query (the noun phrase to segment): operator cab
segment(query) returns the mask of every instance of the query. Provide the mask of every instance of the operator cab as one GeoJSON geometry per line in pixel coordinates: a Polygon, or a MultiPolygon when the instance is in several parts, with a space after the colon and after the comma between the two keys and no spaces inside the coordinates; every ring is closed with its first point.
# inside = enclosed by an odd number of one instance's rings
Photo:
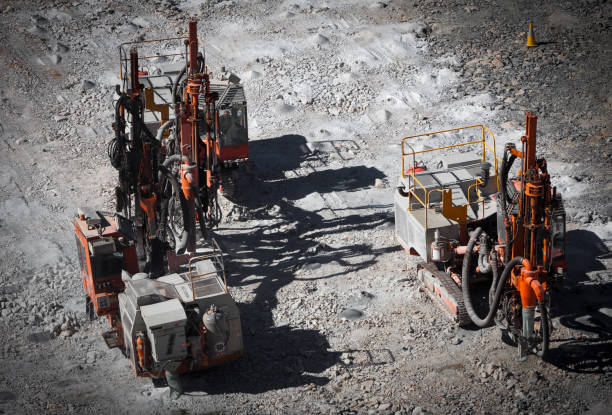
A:
{"type": "Polygon", "coordinates": [[[248,144],[248,139],[246,127],[246,111],[243,104],[238,104],[236,103],[229,108],[219,110],[219,132],[220,142],[222,147],[231,146],[239,146],[248,144]]]}

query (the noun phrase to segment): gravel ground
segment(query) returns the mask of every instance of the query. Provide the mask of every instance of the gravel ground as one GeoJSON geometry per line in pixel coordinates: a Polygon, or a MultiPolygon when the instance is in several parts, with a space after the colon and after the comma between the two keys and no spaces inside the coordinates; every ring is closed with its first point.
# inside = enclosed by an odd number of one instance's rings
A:
{"type": "Polygon", "coordinates": [[[0,413],[169,413],[366,413],[370,414],[479,413],[609,414],[612,403],[612,278],[609,250],[612,243],[610,181],[612,92],[610,88],[612,3],[604,1],[529,2],[525,1],[251,1],[5,1],[0,1],[0,165],[0,413]],[[114,86],[118,81],[118,45],[124,41],[184,34],[188,16],[197,16],[209,66],[216,72],[222,65],[242,78],[248,99],[252,166],[240,185],[240,202],[222,201],[225,218],[216,233],[228,256],[231,289],[241,309],[247,355],[232,364],[184,378],[186,395],[170,402],[167,388],[154,388],[148,379],[136,379],[118,349],[107,350],[101,336],[108,323],[86,320],[81,282],[76,267],[71,219],[78,206],[111,207],[115,174],[105,154],[111,131],[114,86]],[[401,136],[483,122],[496,134],[499,150],[505,142],[519,142],[526,110],[538,113],[539,151],[548,160],[552,178],[564,196],[568,219],[568,275],[564,286],[554,293],[554,330],[551,354],[545,363],[534,356],[518,363],[516,349],[502,342],[498,328],[460,329],[451,324],[415,283],[416,262],[395,243],[392,200],[399,170],[401,136]],[[528,50],[524,42],[529,21],[533,21],[539,46],[528,50]]]}

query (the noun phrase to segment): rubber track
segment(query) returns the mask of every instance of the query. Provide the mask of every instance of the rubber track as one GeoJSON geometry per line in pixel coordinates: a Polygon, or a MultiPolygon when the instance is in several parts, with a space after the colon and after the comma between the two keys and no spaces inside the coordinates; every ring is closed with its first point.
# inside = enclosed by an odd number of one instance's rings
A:
{"type": "Polygon", "coordinates": [[[445,289],[447,294],[452,297],[457,307],[456,315],[437,294],[431,291],[421,278],[419,280],[423,287],[430,297],[436,301],[451,320],[455,322],[460,326],[465,326],[471,324],[472,322],[465,308],[463,300],[463,295],[461,289],[451,277],[446,273],[437,269],[434,264],[421,262],[417,266],[417,268],[427,272],[439,281],[441,286],[445,289]]]}

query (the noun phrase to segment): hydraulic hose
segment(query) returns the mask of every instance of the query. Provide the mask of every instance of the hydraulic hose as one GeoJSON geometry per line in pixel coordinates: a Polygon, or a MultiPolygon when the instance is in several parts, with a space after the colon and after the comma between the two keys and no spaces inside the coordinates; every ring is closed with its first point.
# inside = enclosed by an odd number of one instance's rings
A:
{"type": "Polygon", "coordinates": [[[176,154],[166,158],[163,163],[163,166],[167,168],[170,164],[174,162],[178,162],[187,160],[188,161],[189,160],[185,158],[187,157],[180,154],[176,154]]]}
{"type": "MultiPolygon", "coordinates": [[[[480,327],[485,327],[490,324],[497,311],[505,283],[513,268],[518,265],[523,261],[523,257],[515,257],[507,264],[496,284],[494,297],[488,313],[485,318],[480,318],[477,314],[474,308],[471,300],[470,285],[471,254],[478,237],[483,230],[478,227],[472,234],[468,243],[466,253],[463,260],[462,275],[462,290],[464,303],[467,312],[474,324],[480,327]]],[[[495,276],[494,281],[495,284],[495,276]]]]}
{"type": "MultiPolygon", "coordinates": [[[[184,223],[188,223],[189,214],[189,210],[186,201],[183,196],[181,187],[176,179],[168,169],[164,166],[158,166],[159,171],[167,178],[171,185],[174,191],[174,194],[179,196],[183,218],[184,223]]],[[[189,237],[189,229],[182,233],[179,240],[175,234],[176,245],[175,250],[177,253],[182,252],[186,248],[189,237]]]]}
{"type": "Polygon", "coordinates": [[[498,282],[499,277],[498,268],[497,258],[497,254],[494,249],[491,253],[490,265],[492,272],[492,281],[491,286],[489,292],[489,306],[493,305],[492,304],[498,282]]]}
{"type": "Polygon", "coordinates": [[[198,64],[198,71],[199,73],[203,73],[205,70],[205,61],[203,56],[201,52],[198,52],[197,60],[198,64]]]}
{"type": "Polygon", "coordinates": [[[173,107],[176,106],[176,95],[178,87],[178,85],[181,79],[185,74],[186,72],[186,68],[183,68],[176,78],[175,79],[172,86],[172,101],[173,107]]]}
{"type": "MultiPolygon", "coordinates": [[[[177,154],[166,157],[160,167],[162,167],[166,169],[168,169],[168,167],[171,163],[176,162],[184,161],[186,158],[185,156],[178,154],[177,154]]],[[[159,176],[161,180],[161,169],[159,176]]]]}
{"type": "Polygon", "coordinates": [[[149,143],[154,145],[154,146],[158,148],[161,146],[161,142],[155,138],[151,132],[142,119],[134,117],[133,122],[138,124],[149,140],[149,143]]]}
{"type": "Polygon", "coordinates": [[[124,161],[125,144],[123,135],[123,131],[125,127],[125,123],[123,117],[121,116],[120,109],[123,106],[129,101],[129,96],[121,95],[115,105],[115,138],[110,141],[107,150],[111,164],[114,168],[119,169],[124,161]]]}
{"type": "Polygon", "coordinates": [[[500,182],[501,186],[501,192],[502,194],[504,211],[506,211],[507,206],[507,202],[510,198],[508,192],[507,185],[508,175],[513,164],[517,156],[511,155],[508,159],[508,155],[509,149],[505,148],[504,154],[502,162],[500,182]]]}
{"type": "Polygon", "coordinates": [[[174,125],[175,120],[173,119],[166,121],[158,130],[156,136],[156,141],[161,142],[164,134],[166,130],[167,130],[174,125]]]}
{"type": "MultiPolygon", "coordinates": [[[[200,219],[200,228],[203,238],[207,237],[206,236],[206,228],[204,219],[205,217],[198,190],[194,188],[194,195],[196,211],[200,219]]],[[[166,158],[163,163],[160,167],[160,172],[162,168],[170,175],[174,181],[173,188],[176,183],[175,191],[178,191],[177,186],[181,192],[179,185],[175,178],[170,173],[167,169],[170,164],[174,162],[179,162],[187,160],[185,156],[179,154],[175,154],[166,158]]],[[[182,247],[185,248],[187,241],[185,238],[185,246],[182,247]]],[[[181,202],[183,205],[183,199],[181,196],[181,202]]],[[[187,209],[186,201],[185,203],[185,208],[187,209]]],[[[186,210],[183,210],[185,215],[186,210]]]]}

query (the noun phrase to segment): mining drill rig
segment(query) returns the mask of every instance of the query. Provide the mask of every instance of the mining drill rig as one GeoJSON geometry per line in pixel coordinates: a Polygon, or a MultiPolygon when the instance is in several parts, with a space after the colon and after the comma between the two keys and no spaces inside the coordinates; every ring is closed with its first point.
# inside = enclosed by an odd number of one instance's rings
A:
{"type": "Polygon", "coordinates": [[[549,313],[551,287],[561,279],[565,272],[565,215],[561,195],[552,187],[545,159],[536,157],[536,114],[526,113],[526,134],[521,139],[521,151],[512,144],[506,144],[501,161],[496,156],[495,136],[483,124],[402,138],[402,170],[395,198],[395,228],[398,241],[410,254],[420,256],[422,260],[418,265],[418,279],[428,293],[458,325],[474,324],[482,328],[496,321],[509,341],[517,345],[521,361],[531,352],[543,358],[548,350],[552,326],[549,313]],[[424,142],[439,142],[437,148],[430,145],[415,150],[417,140],[424,142]],[[518,159],[523,163],[513,177],[511,165],[518,159]]]}
{"type": "Polygon", "coordinates": [[[214,81],[198,48],[197,23],[192,19],[189,23],[188,37],[152,40],[120,45],[120,55],[122,87],[118,85],[113,127],[115,135],[108,148],[110,162],[118,171],[115,212],[105,212],[87,208],[80,209],[73,222],[88,313],[92,317],[106,315],[112,328],[103,335],[108,347],[119,347],[128,359],[135,374],[159,381],[165,379],[179,392],[178,375],[226,363],[243,355],[243,344],[239,310],[228,290],[223,255],[210,231],[221,219],[217,196],[225,179],[248,159],[248,144],[246,106],[243,89],[235,74],[214,81]],[[172,41],[179,42],[178,53],[157,53],[139,57],[139,51],[159,44],[162,50],[172,50],[172,41]]]}

